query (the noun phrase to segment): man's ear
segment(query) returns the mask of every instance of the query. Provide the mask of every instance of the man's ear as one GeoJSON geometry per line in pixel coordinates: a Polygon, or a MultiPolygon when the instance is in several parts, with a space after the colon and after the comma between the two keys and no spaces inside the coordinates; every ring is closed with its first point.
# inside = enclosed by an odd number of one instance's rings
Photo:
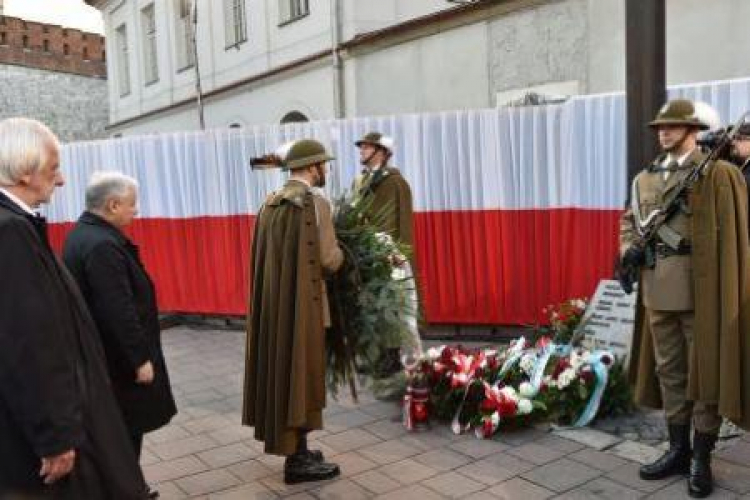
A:
{"type": "Polygon", "coordinates": [[[113,196],[106,201],[105,205],[105,209],[110,212],[116,212],[120,205],[120,201],[119,198],[113,196]]]}

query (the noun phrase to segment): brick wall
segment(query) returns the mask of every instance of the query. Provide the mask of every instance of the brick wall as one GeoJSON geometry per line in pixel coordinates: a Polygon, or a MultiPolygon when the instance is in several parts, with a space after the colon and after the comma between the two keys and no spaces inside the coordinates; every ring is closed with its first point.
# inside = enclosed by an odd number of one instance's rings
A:
{"type": "Polygon", "coordinates": [[[69,73],[92,77],[106,78],[105,48],[104,37],[76,29],[64,28],[60,26],[28,21],[13,17],[0,15],[0,64],[11,64],[52,71],[69,73]]]}

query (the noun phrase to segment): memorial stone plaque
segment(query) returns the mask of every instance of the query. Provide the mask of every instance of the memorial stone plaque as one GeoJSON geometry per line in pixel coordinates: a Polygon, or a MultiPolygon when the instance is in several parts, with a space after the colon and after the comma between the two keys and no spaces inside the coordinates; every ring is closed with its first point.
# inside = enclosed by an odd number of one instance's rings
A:
{"type": "Polygon", "coordinates": [[[631,350],[633,335],[637,290],[629,295],[624,292],[617,280],[601,280],[595,293],[584,315],[582,326],[583,330],[582,346],[592,350],[599,349],[611,351],[618,359],[625,360],[629,357],[631,350]]]}

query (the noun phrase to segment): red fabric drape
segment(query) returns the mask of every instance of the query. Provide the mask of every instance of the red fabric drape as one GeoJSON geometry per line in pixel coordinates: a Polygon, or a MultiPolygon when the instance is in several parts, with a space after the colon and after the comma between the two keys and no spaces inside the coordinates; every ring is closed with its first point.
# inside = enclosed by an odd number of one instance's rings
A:
{"type": "MultiPolygon", "coordinates": [[[[611,276],[617,245],[618,210],[546,209],[542,210],[501,210],[430,212],[415,214],[416,252],[427,321],[434,323],[470,324],[531,324],[544,322],[542,307],[573,297],[589,296],[600,279],[611,276]]],[[[241,315],[246,313],[249,253],[255,217],[248,215],[183,219],[139,219],[133,225],[129,233],[140,247],[143,260],[157,287],[160,310],[176,312],[241,315]]],[[[71,224],[51,224],[50,235],[54,247],[59,249],[71,224]]]]}

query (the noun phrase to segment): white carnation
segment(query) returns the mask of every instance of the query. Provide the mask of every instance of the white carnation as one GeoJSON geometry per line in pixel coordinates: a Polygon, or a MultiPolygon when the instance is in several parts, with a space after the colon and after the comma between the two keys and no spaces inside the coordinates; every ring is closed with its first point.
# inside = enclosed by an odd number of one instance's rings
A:
{"type": "Polygon", "coordinates": [[[576,374],[575,370],[571,368],[567,368],[558,376],[557,383],[558,389],[562,390],[568,387],[575,378],[576,374]]]}
{"type": "Polygon", "coordinates": [[[518,396],[514,388],[510,386],[504,386],[500,391],[501,395],[502,394],[506,397],[513,400],[514,401],[518,401],[518,396]]]}
{"type": "Polygon", "coordinates": [[[442,346],[429,348],[427,352],[427,356],[430,360],[434,360],[438,359],[441,355],[442,351],[443,351],[445,347],[444,345],[442,346]]]}
{"type": "Polygon", "coordinates": [[[526,398],[531,398],[535,396],[537,392],[532,384],[528,382],[522,382],[519,387],[519,393],[521,397],[526,398]]]}
{"type": "Polygon", "coordinates": [[[520,368],[527,374],[531,374],[533,371],[536,364],[536,357],[531,354],[525,354],[521,359],[520,364],[520,368]]]}
{"type": "Polygon", "coordinates": [[[533,405],[530,399],[522,398],[517,402],[518,413],[522,415],[527,415],[531,413],[533,409],[533,405]]]}

